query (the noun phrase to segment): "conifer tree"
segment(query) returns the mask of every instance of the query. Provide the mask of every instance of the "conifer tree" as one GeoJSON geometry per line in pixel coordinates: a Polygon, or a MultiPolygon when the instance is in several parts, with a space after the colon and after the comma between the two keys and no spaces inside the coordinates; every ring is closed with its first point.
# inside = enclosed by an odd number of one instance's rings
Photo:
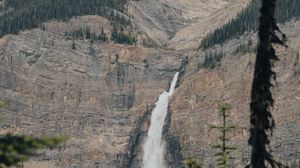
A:
{"type": "Polygon", "coordinates": [[[76,48],[76,46],[74,38],[73,37],[72,45],[72,49],[75,50],[76,48]]]}
{"type": "Polygon", "coordinates": [[[272,45],[272,43],[278,43],[284,45],[285,36],[279,29],[274,18],[276,5],[276,0],[262,0],[261,15],[260,19],[259,32],[259,40],[256,58],[252,88],[251,95],[251,99],[250,108],[251,112],[250,121],[251,126],[250,131],[249,145],[252,147],[250,165],[247,167],[256,168],[266,168],[269,166],[273,168],[277,167],[281,167],[282,165],[274,160],[271,154],[267,149],[267,147],[270,143],[269,136],[272,132],[275,126],[275,122],[271,113],[271,108],[274,104],[274,102],[271,91],[272,84],[271,81],[272,79],[276,79],[276,74],[272,70],[272,62],[279,59],[276,55],[275,50],[272,45]],[[282,36],[280,39],[276,34],[276,32],[280,33],[282,36]]]}
{"type": "Polygon", "coordinates": [[[101,33],[99,39],[100,40],[103,42],[105,42],[109,39],[108,38],[105,32],[104,31],[103,26],[101,29],[101,33]]]}
{"type": "Polygon", "coordinates": [[[105,35],[104,30],[104,28],[102,26],[101,31],[101,35],[104,36],[105,35]]]}
{"type": "Polygon", "coordinates": [[[86,37],[85,35],[86,39],[90,39],[91,37],[91,31],[89,26],[87,26],[86,29],[86,37]]]}
{"type": "Polygon", "coordinates": [[[219,112],[219,114],[222,118],[222,125],[220,126],[212,126],[213,129],[217,129],[221,134],[221,136],[219,136],[220,144],[213,145],[214,148],[219,149],[219,152],[214,155],[218,158],[217,161],[217,167],[220,168],[228,168],[230,167],[229,162],[230,159],[234,159],[231,157],[230,158],[230,153],[234,150],[236,150],[236,148],[228,145],[228,143],[230,140],[228,137],[227,133],[232,130],[236,128],[236,127],[232,125],[228,125],[227,122],[228,115],[227,113],[229,109],[230,111],[230,105],[225,103],[225,104],[220,105],[219,112]]]}

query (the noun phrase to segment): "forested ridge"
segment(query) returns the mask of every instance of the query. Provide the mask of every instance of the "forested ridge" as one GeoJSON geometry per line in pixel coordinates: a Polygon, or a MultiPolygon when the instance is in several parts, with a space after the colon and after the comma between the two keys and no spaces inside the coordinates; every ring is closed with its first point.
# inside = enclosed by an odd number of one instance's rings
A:
{"type": "Polygon", "coordinates": [[[104,31],[103,26],[101,29],[101,33],[99,34],[94,33],[96,32],[91,32],[90,27],[86,27],[85,29],[79,28],[80,29],[76,29],[70,32],[66,32],[65,35],[66,37],[67,35],[67,39],[80,39],[78,40],[89,39],[92,43],[95,42],[99,41],[101,42],[114,41],[115,43],[132,45],[137,43],[137,38],[133,35],[132,35],[130,31],[125,33],[124,31],[124,27],[122,27],[122,25],[114,23],[113,25],[113,29],[111,33],[111,37],[109,39],[109,37],[104,31]]]}
{"type": "MultiPolygon", "coordinates": [[[[258,19],[260,14],[259,9],[261,5],[260,0],[252,0],[248,6],[242,11],[238,14],[236,18],[233,19],[223,26],[218,28],[214,31],[210,33],[203,39],[200,47],[206,49],[218,44],[221,44],[233,38],[237,38],[244,34],[245,32],[250,31],[255,31],[258,29],[259,21],[258,19]]],[[[289,21],[294,18],[299,20],[300,14],[300,0],[278,0],[277,3],[276,14],[276,18],[279,23],[283,23],[289,21]]]]}
{"type": "Polygon", "coordinates": [[[127,0],[5,0],[4,5],[6,12],[3,12],[0,16],[0,37],[10,33],[18,33],[20,30],[34,28],[38,27],[41,23],[52,19],[65,20],[70,18],[74,16],[89,15],[98,15],[103,16],[113,21],[117,22],[121,24],[127,24],[128,20],[119,12],[124,12],[125,5],[127,2],[127,0]]]}

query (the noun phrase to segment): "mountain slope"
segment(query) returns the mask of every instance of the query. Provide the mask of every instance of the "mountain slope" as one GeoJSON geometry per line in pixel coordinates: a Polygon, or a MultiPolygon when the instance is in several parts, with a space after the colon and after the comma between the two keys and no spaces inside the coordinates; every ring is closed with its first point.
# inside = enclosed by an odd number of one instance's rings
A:
{"type": "Polygon", "coordinates": [[[95,0],[91,1],[81,0],[46,0],[42,1],[36,0],[11,0],[3,2],[5,12],[0,15],[0,37],[10,33],[17,33],[21,30],[33,28],[37,28],[42,23],[52,19],[65,20],[69,19],[74,16],[89,15],[97,15],[104,16],[116,22],[119,22],[123,24],[127,22],[123,15],[119,13],[124,11],[124,7],[128,1],[124,0],[112,0],[108,1],[104,0],[95,0]]]}
{"type": "MultiPolygon", "coordinates": [[[[182,160],[191,156],[204,161],[205,165],[213,165],[213,151],[210,145],[216,141],[217,133],[209,131],[210,122],[219,122],[215,104],[221,101],[226,101],[232,104],[234,108],[231,113],[232,120],[240,127],[231,136],[240,153],[235,153],[236,158],[235,165],[240,168],[248,159],[247,143],[248,131],[248,106],[254,58],[254,54],[247,51],[244,55],[239,48],[251,39],[255,43],[255,34],[231,40],[219,47],[207,50],[197,50],[203,37],[211,31],[225,24],[248,4],[249,0],[142,0],[128,2],[122,14],[113,10],[132,21],[125,27],[119,26],[127,33],[137,34],[139,41],[138,45],[124,45],[111,42],[93,41],[84,37],[76,38],[65,36],[77,30],[89,28],[90,32],[99,34],[103,31],[111,38],[116,20],[108,16],[104,17],[93,15],[74,17],[61,21],[53,20],[42,23],[39,28],[21,31],[16,35],[6,35],[0,39],[0,99],[9,102],[8,109],[0,109],[0,115],[5,119],[1,126],[1,133],[9,132],[34,135],[58,135],[62,134],[72,137],[61,149],[44,151],[44,155],[25,164],[25,167],[53,168],[62,167],[134,168],[140,167],[143,141],[150,123],[149,119],[151,111],[160,93],[167,88],[175,72],[180,71],[179,86],[172,100],[164,132],[168,148],[167,160],[170,167],[180,167],[182,160]],[[205,55],[211,50],[224,52],[225,56],[221,61],[221,65],[215,69],[203,69],[205,55]],[[147,47],[141,45],[144,40],[147,47]]],[[[292,22],[282,27],[290,39],[289,49],[278,48],[283,61],[277,63],[279,74],[278,85],[275,89],[278,105],[275,110],[275,116],[278,124],[274,138],[275,155],[285,159],[293,159],[298,157],[299,121],[299,63],[297,55],[300,49],[299,42],[299,22],[292,22]]],[[[256,47],[252,43],[251,50],[256,47]]]]}
{"type": "MultiPolygon", "coordinates": [[[[180,138],[180,147],[184,158],[194,157],[202,161],[206,167],[214,167],[214,154],[217,151],[210,146],[217,143],[218,133],[210,129],[210,125],[214,125],[221,122],[217,112],[218,104],[225,102],[230,103],[233,108],[229,114],[231,122],[238,126],[236,130],[231,132],[229,136],[232,140],[232,144],[239,149],[232,155],[236,158],[232,161],[233,167],[242,168],[247,164],[249,157],[249,149],[247,145],[247,141],[249,136],[249,118],[250,114],[249,107],[251,88],[255,58],[255,54],[250,50],[246,52],[236,52],[239,47],[243,44],[247,44],[248,40],[256,41],[256,34],[252,33],[224,43],[222,47],[211,49],[214,50],[220,50],[224,52],[224,56],[220,62],[220,66],[213,69],[207,69],[201,68],[203,61],[204,51],[200,50],[198,55],[190,58],[188,67],[182,83],[179,87],[174,97],[175,97],[170,109],[171,119],[170,134],[180,138]]],[[[280,60],[275,63],[275,71],[278,73],[277,80],[272,91],[275,98],[275,106],[272,111],[276,122],[276,128],[272,139],[271,148],[275,157],[285,163],[294,161],[299,162],[300,114],[300,105],[299,107],[300,93],[299,57],[300,49],[300,21],[293,21],[281,26],[283,31],[287,34],[289,48],[285,48],[277,45],[276,47],[280,60]]],[[[251,47],[256,46],[254,41],[251,47]]]]}
{"type": "Polygon", "coordinates": [[[178,50],[193,50],[198,49],[202,39],[204,37],[214,30],[226,23],[231,19],[237,15],[249,2],[251,0],[234,0],[230,1],[226,1],[228,2],[226,5],[222,6],[211,13],[208,13],[207,16],[198,21],[191,25],[183,29],[176,33],[176,35],[170,40],[169,44],[169,48],[175,49],[178,50]]]}
{"type": "MultiPolygon", "coordinates": [[[[193,0],[158,0],[160,1],[152,0],[142,0],[140,1],[135,1],[129,2],[129,12],[133,14],[133,21],[137,25],[136,28],[148,36],[152,40],[157,44],[167,46],[170,39],[177,36],[178,32],[186,30],[187,33],[179,37],[178,37],[177,41],[180,41],[180,45],[176,46],[179,48],[183,48],[179,46],[184,43],[189,43],[189,39],[185,39],[185,37],[190,37],[193,32],[190,27],[195,27],[195,25],[199,25],[203,24],[205,20],[212,15],[213,15],[223,8],[231,6],[237,3],[242,4],[243,2],[235,0],[234,1],[220,0],[203,0],[199,1],[193,0]]],[[[225,19],[217,23],[217,25],[222,25],[226,20],[234,16],[232,15],[225,15],[225,19]]],[[[233,7],[236,12],[240,10],[241,6],[238,5],[233,7]]],[[[210,28],[214,28],[214,26],[210,26],[210,24],[206,24],[208,29],[210,28]]],[[[199,43],[200,39],[197,41],[193,41],[193,43],[199,43]]],[[[231,12],[226,10],[225,14],[226,13],[231,12]]],[[[197,32],[194,36],[198,36],[197,32]]]]}
{"type": "MultiPolygon", "coordinates": [[[[9,102],[8,109],[0,109],[0,115],[5,120],[1,124],[2,132],[10,132],[22,134],[32,134],[36,136],[47,135],[65,135],[71,138],[59,150],[47,150],[42,157],[35,161],[48,160],[44,166],[45,168],[52,167],[99,167],[103,168],[122,167],[123,157],[127,152],[127,145],[133,130],[140,125],[138,124],[144,115],[148,116],[148,111],[153,105],[159,95],[168,85],[174,74],[180,67],[181,54],[177,52],[110,43],[96,43],[92,44],[87,40],[75,40],[76,49],[72,49],[72,40],[67,40],[63,33],[58,32],[68,28],[73,24],[78,23],[84,27],[84,23],[88,23],[92,29],[99,27],[96,23],[94,27],[91,22],[94,18],[97,24],[100,21],[108,21],[98,16],[86,16],[72,21],[68,24],[52,22],[45,26],[46,30],[36,29],[22,32],[18,35],[9,35],[0,39],[0,99],[9,102]]],[[[30,167],[41,163],[33,161],[30,167]]]]}
{"type": "MultiPolygon", "coordinates": [[[[201,43],[201,47],[206,48],[212,47],[217,44],[221,45],[228,40],[242,36],[245,32],[254,31],[258,29],[259,22],[259,18],[260,0],[253,0],[245,9],[238,14],[236,18],[234,18],[224,25],[220,27],[216,30],[211,32],[203,39],[201,43]],[[252,19],[256,17],[258,19],[252,19]]],[[[290,1],[282,0],[278,0],[277,3],[276,14],[275,16],[279,24],[280,23],[284,23],[294,19],[295,20],[300,19],[300,10],[299,12],[300,1],[294,0],[288,0],[290,1]]]]}

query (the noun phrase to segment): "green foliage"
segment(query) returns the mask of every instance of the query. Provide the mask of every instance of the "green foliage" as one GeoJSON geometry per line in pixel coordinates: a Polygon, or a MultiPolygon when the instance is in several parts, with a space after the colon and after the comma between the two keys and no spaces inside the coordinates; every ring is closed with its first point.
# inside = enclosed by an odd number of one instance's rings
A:
{"type": "Polygon", "coordinates": [[[142,38],[141,43],[144,47],[151,48],[157,48],[160,46],[152,40],[150,39],[143,39],[142,38]]]}
{"type": "Polygon", "coordinates": [[[220,66],[221,65],[221,61],[224,56],[225,55],[223,51],[208,50],[210,51],[205,51],[205,57],[204,62],[199,66],[201,67],[209,69],[213,69],[220,66]]]}
{"type": "Polygon", "coordinates": [[[33,156],[37,156],[37,150],[45,148],[53,148],[58,147],[59,144],[67,138],[63,137],[49,137],[35,138],[28,136],[15,136],[8,134],[8,135],[0,137],[0,168],[3,168],[18,165],[18,163],[28,160],[29,158],[33,156]]]}
{"type": "MultiPolygon", "coordinates": [[[[0,99],[0,109],[3,108],[5,108],[9,105],[8,102],[2,101],[0,99]]],[[[0,118],[0,123],[2,120],[2,118],[0,118]]]]}
{"type": "MultiPolygon", "coordinates": [[[[91,32],[90,28],[88,27],[84,28],[86,29],[82,29],[80,28],[71,32],[66,32],[65,34],[67,37],[67,39],[77,39],[81,40],[85,39],[89,39],[92,43],[97,41],[106,42],[109,40],[108,36],[104,31],[103,26],[101,29],[101,34],[96,34],[95,32],[91,32]]],[[[137,39],[128,32],[129,33],[125,33],[124,30],[123,26],[119,24],[114,24],[113,27],[111,39],[113,41],[120,44],[130,44],[128,45],[136,44],[137,40],[137,39]]],[[[75,49],[74,47],[71,48],[75,49]]]]}
{"type": "Polygon", "coordinates": [[[83,40],[85,37],[84,35],[85,33],[83,29],[79,28],[79,29],[74,30],[70,32],[66,32],[65,35],[66,36],[68,37],[66,38],[79,39],[83,40]]]}
{"type": "Polygon", "coordinates": [[[235,150],[236,150],[236,148],[228,145],[228,143],[230,140],[231,139],[227,138],[227,132],[228,132],[236,128],[235,126],[231,125],[227,125],[227,120],[226,120],[228,117],[227,113],[231,108],[232,107],[228,104],[226,103],[219,106],[219,114],[222,118],[222,125],[220,126],[212,126],[213,129],[217,129],[221,134],[220,138],[219,136],[220,143],[215,145],[213,145],[213,147],[219,149],[219,152],[214,155],[217,157],[217,167],[220,168],[228,168],[230,167],[229,162],[230,159],[234,159],[231,157],[230,158],[230,153],[235,150]]]}
{"type": "Polygon", "coordinates": [[[114,24],[112,32],[112,35],[111,40],[117,42],[115,43],[124,44],[130,44],[128,45],[136,44],[137,41],[136,38],[129,33],[126,34],[124,31],[123,27],[121,25],[121,27],[115,24],[114,24]],[[121,28],[118,28],[119,27],[121,28]],[[118,30],[119,29],[121,30],[118,30]]]}
{"type": "Polygon", "coordinates": [[[283,165],[287,165],[288,168],[299,168],[300,166],[300,160],[294,160],[290,161],[287,163],[283,165]]]}
{"type": "Polygon", "coordinates": [[[91,37],[91,32],[90,27],[86,27],[85,31],[86,29],[85,35],[86,39],[90,39],[91,37]]]}
{"type": "MultiPolygon", "coordinates": [[[[243,11],[239,13],[237,17],[233,19],[226,24],[219,28],[209,34],[203,39],[200,47],[209,48],[215,45],[219,44],[221,45],[227,41],[233,38],[237,38],[244,34],[245,32],[250,31],[255,31],[258,29],[259,21],[258,19],[259,17],[260,0],[253,0],[243,11]]],[[[294,18],[299,19],[300,15],[300,9],[299,11],[300,1],[298,0],[278,0],[277,4],[276,13],[276,17],[279,23],[283,23],[288,21],[294,18]]]]}
{"type": "Polygon", "coordinates": [[[102,33],[98,35],[97,36],[95,32],[91,32],[90,28],[88,27],[87,26],[84,30],[80,28],[76,30],[74,30],[70,32],[66,32],[65,35],[65,37],[66,35],[68,40],[72,39],[73,40],[72,45],[72,49],[76,49],[75,43],[75,39],[78,40],[89,39],[92,43],[97,41],[106,42],[108,41],[108,37],[106,33],[104,31],[102,27],[101,32],[102,33]]]}
{"type": "Polygon", "coordinates": [[[222,118],[226,117],[227,113],[226,115],[226,112],[231,109],[231,105],[227,103],[223,103],[225,104],[220,105],[219,110],[220,116],[224,117],[222,118]]]}
{"type": "Polygon", "coordinates": [[[3,101],[0,101],[0,108],[4,108],[9,105],[8,104],[8,103],[3,101]]]}
{"type": "Polygon", "coordinates": [[[245,44],[243,43],[238,46],[235,51],[234,54],[238,54],[239,53],[243,54],[255,52],[257,50],[257,46],[253,44],[252,40],[250,38],[247,43],[248,44],[245,44]]]}
{"type": "Polygon", "coordinates": [[[202,164],[195,159],[191,158],[189,158],[184,161],[185,168],[201,168],[202,166],[202,164]]]}
{"type": "Polygon", "coordinates": [[[101,29],[101,34],[97,36],[95,36],[95,40],[98,40],[104,42],[108,41],[108,38],[105,32],[104,31],[103,26],[101,29]]]}
{"type": "Polygon", "coordinates": [[[115,22],[125,25],[130,22],[119,12],[123,12],[124,6],[127,2],[127,0],[6,0],[4,5],[7,11],[0,15],[0,37],[7,34],[12,33],[18,33],[18,31],[26,29],[35,28],[40,24],[51,19],[56,19],[65,20],[70,18],[74,16],[89,15],[98,15],[106,17],[115,22]]]}
{"type": "MultiPolygon", "coordinates": [[[[58,147],[61,143],[67,139],[67,138],[62,136],[56,137],[46,137],[36,138],[29,136],[22,136],[7,134],[8,135],[4,135],[0,136],[0,168],[4,168],[14,166],[18,166],[19,163],[27,160],[31,157],[39,155],[38,154],[38,150],[45,148],[49,148],[52,149],[58,147]]],[[[3,101],[0,101],[0,108],[3,108],[9,104],[3,101]]]]}

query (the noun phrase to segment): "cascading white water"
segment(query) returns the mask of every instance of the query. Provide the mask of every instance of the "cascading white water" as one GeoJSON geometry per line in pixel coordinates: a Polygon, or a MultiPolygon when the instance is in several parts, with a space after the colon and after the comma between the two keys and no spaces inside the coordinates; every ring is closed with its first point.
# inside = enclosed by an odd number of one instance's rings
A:
{"type": "Polygon", "coordinates": [[[144,151],[143,160],[143,168],[165,168],[164,153],[164,143],[162,139],[162,134],[164,122],[167,115],[169,100],[173,93],[174,92],[179,73],[177,72],[174,77],[170,87],[169,92],[164,91],[159,97],[158,101],[156,102],[156,106],[152,112],[150,128],[149,129],[147,138],[143,147],[144,151]]]}

